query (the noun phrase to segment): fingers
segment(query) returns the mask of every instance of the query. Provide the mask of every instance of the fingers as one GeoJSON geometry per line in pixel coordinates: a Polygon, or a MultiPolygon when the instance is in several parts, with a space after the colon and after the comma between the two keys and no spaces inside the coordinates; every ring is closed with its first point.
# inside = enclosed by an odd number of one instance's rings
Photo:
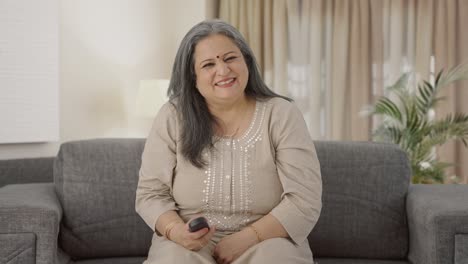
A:
{"type": "Polygon", "coordinates": [[[220,248],[218,243],[215,248],[213,252],[213,256],[218,264],[221,264],[225,262],[225,260],[220,254],[220,248]]]}
{"type": "Polygon", "coordinates": [[[190,250],[195,251],[201,250],[203,248],[209,243],[209,240],[202,238],[201,238],[197,240],[188,240],[186,243],[185,247],[190,250]]]}
{"type": "Polygon", "coordinates": [[[216,231],[216,227],[214,226],[212,226],[209,231],[209,232],[204,235],[204,239],[205,238],[208,240],[210,240],[212,236],[213,236],[216,231]]]}
{"type": "Polygon", "coordinates": [[[205,247],[210,241],[215,232],[215,227],[212,227],[207,233],[198,239],[196,240],[199,246],[199,247],[194,250],[199,250],[205,247]]]}
{"type": "Polygon", "coordinates": [[[211,239],[211,238],[215,232],[216,229],[217,228],[213,227],[208,230],[208,228],[205,228],[201,230],[192,233],[187,230],[185,233],[183,245],[186,248],[193,251],[197,251],[201,249],[207,245],[211,239]]]}
{"type": "Polygon", "coordinates": [[[219,251],[215,251],[217,250],[215,249],[213,256],[215,260],[218,264],[227,264],[232,262],[233,261],[232,257],[224,256],[218,254],[219,251]]]}
{"type": "Polygon", "coordinates": [[[207,243],[201,240],[187,240],[183,242],[182,246],[183,246],[187,249],[193,251],[197,251],[203,248],[207,243]]]}
{"type": "Polygon", "coordinates": [[[218,264],[228,264],[232,262],[233,261],[227,258],[219,257],[214,256],[215,259],[218,264]]]}
{"type": "Polygon", "coordinates": [[[188,231],[187,238],[194,240],[200,239],[200,238],[204,236],[208,233],[209,233],[209,229],[208,228],[204,228],[195,232],[192,232],[188,231]]]}
{"type": "Polygon", "coordinates": [[[188,249],[193,251],[197,251],[205,247],[209,242],[217,229],[214,226],[209,228],[204,228],[195,232],[190,232],[189,229],[188,222],[187,222],[180,231],[180,238],[178,243],[184,247],[188,249]]]}

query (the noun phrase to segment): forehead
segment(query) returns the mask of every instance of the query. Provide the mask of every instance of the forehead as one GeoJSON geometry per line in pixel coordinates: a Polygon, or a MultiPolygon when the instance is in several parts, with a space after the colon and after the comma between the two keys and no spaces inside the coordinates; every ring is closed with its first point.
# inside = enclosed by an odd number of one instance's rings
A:
{"type": "Polygon", "coordinates": [[[220,34],[216,34],[206,37],[199,41],[195,47],[195,51],[194,56],[197,61],[200,60],[208,59],[223,55],[224,54],[231,51],[240,52],[239,48],[238,48],[230,38],[220,34]]]}

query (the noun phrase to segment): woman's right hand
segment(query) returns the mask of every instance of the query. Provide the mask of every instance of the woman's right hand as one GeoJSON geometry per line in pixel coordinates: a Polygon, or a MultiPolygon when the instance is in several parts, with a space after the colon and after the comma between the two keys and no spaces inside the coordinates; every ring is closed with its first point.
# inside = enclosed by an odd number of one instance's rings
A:
{"type": "Polygon", "coordinates": [[[188,223],[178,223],[170,230],[168,235],[172,241],[188,249],[193,251],[197,251],[201,249],[208,244],[212,237],[215,232],[215,227],[211,225],[210,229],[204,228],[195,232],[190,232],[189,229],[188,223]]]}

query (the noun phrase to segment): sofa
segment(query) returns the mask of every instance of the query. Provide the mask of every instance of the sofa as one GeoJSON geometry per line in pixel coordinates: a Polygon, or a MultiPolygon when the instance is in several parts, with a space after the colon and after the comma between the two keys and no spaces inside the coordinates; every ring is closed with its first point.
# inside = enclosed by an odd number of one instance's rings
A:
{"type": "MultiPolygon", "coordinates": [[[[323,185],[323,208],[319,221],[308,237],[316,262],[320,264],[431,264],[468,263],[468,185],[410,185],[410,170],[406,154],[395,145],[369,142],[332,142],[316,141],[316,147],[321,166],[323,185]]],[[[0,188],[0,263],[17,264],[35,263],[40,264],[67,263],[94,264],[130,264],[143,262],[151,243],[152,231],[135,212],[135,195],[144,139],[96,139],[63,143],[53,164],[53,182],[10,184],[0,188]]]]}
{"type": "Polygon", "coordinates": [[[24,158],[14,159],[0,160],[0,187],[10,184],[27,183],[32,183],[53,182],[53,169],[54,157],[41,157],[39,158],[24,158]]]}

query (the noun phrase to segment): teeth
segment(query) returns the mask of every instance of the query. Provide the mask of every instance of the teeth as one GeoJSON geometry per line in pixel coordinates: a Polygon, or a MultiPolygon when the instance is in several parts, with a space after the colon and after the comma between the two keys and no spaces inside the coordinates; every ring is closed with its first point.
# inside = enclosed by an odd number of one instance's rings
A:
{"type": "Polygon", "coordinates": [[[234,77],[233,79],[230,79],[226,81],[216,83],[218,84],[216,85],[224,85],[230,83],[234,81],[234,77]]]}

